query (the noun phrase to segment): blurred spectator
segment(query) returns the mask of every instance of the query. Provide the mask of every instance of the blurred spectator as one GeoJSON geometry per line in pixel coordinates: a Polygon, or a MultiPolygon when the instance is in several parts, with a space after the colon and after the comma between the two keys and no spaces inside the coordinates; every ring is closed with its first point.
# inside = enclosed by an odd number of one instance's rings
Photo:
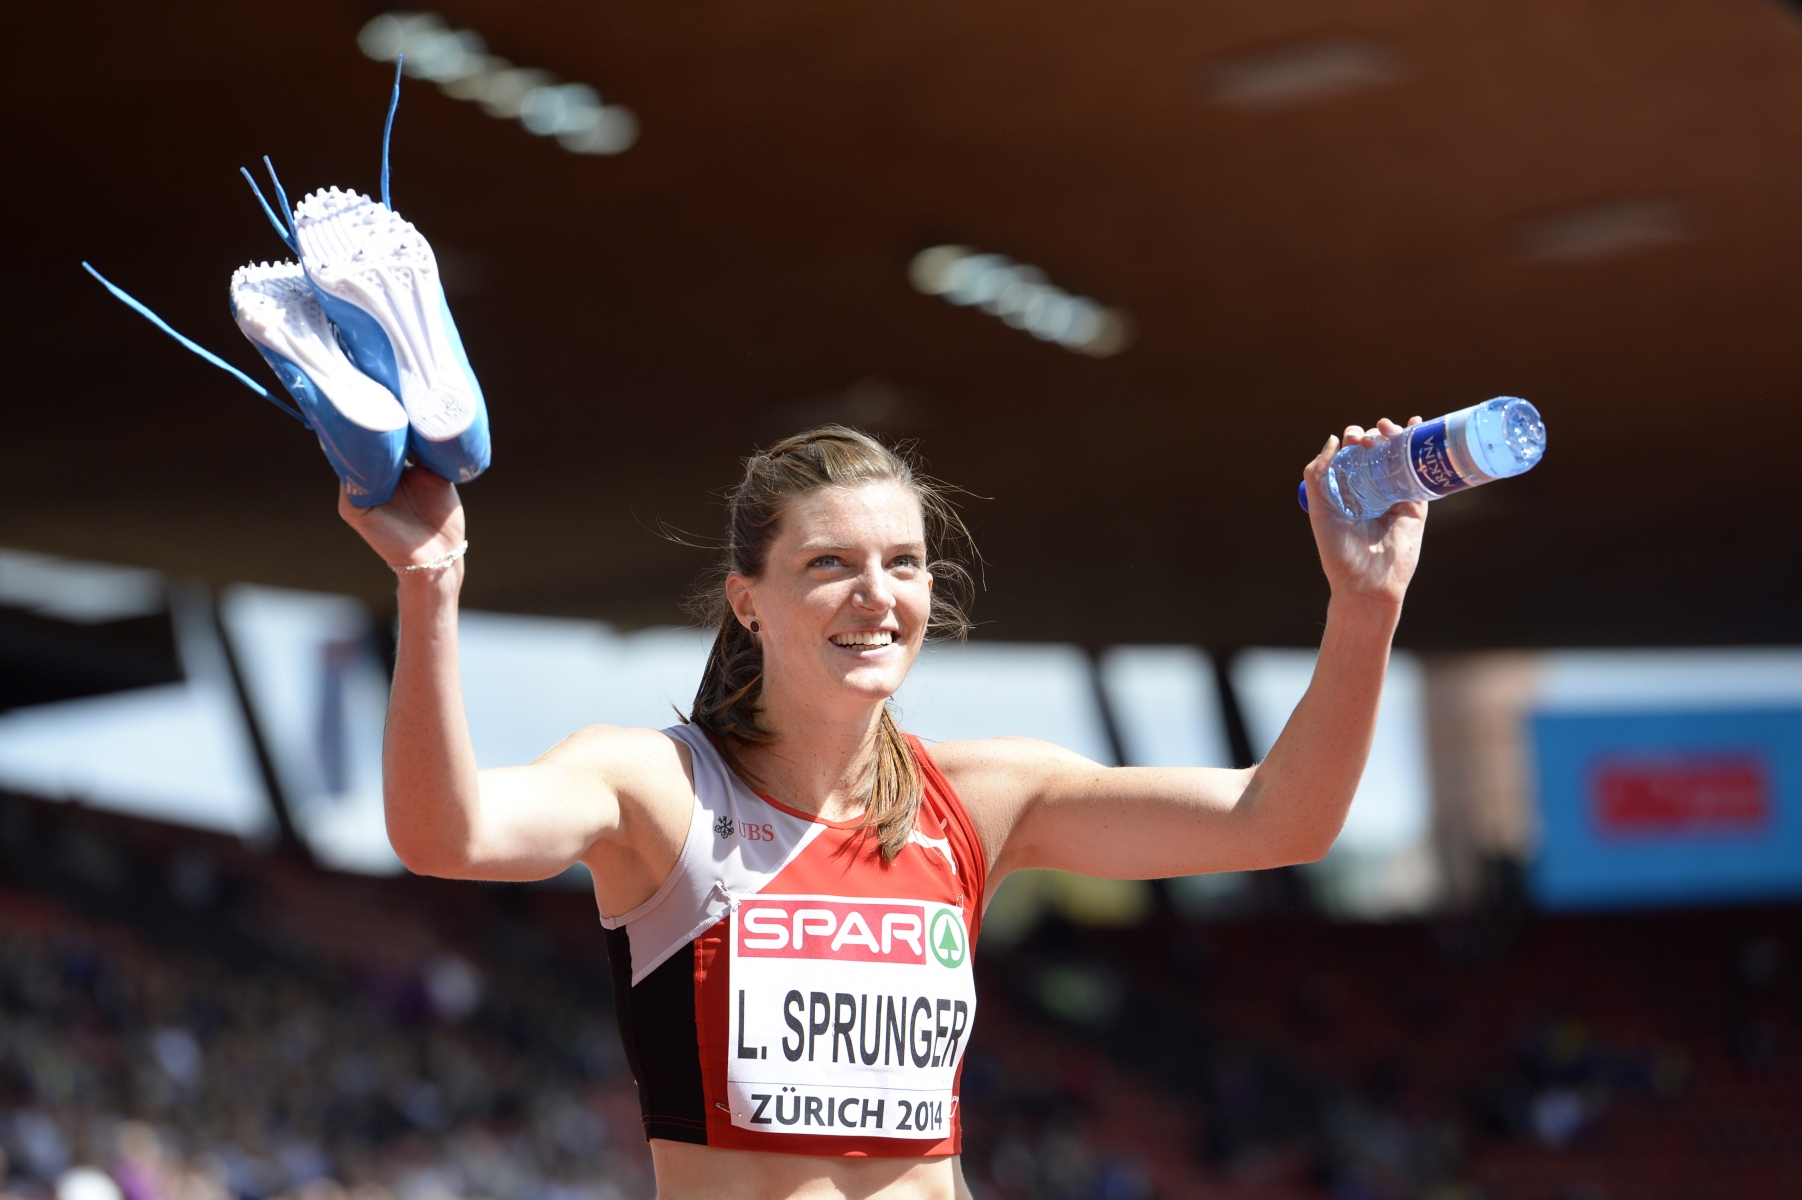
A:
{"type": "MultiPolygon", "coordinates": [[[[1802,910],[1794,908],[1546,919],[1508,910],[1493,927],[1347,926],[1288,916],[1187,925],[1166,908],[1135,928],[1051,918],[1017,945],[980,947],[981,1026],[964,1067],[965,1171],[979,1200],[1126,1200],[1218,1196],[1355,1200],[1503,1200],[1508,1197],[1698,1195],[1787,1196],[1802,1173],[1802,1079],[1786,1069],[1802,988],[1793,952],[1802,910]]],[[[584,891],[348,877],[150,824],[17,801],[0,822],[0,1178],[18,1200],[625,1200],[653,1190],[634,1088],[618,1045],[592,897],[584,891]]]]}
{"type": "MultiPolygon", "coordinates": [[[[494,1200],[603,1199],[648,1191],[648,1156],[638,1132],[633,1087],[617,1052],[599,962],[576,972],[553,957],[492,972],[505,986],[489,989],[472,953],[447,946],[417,902],[393,904],[418,881],[349,881],[272,860],[209,866],[209,889],[196,888],[191,849],[166,870],[177,922],[151,898],[139,898],[137,920],[87,920],[38,890],[0,889],[0,1137],[19,1176],[8,1185],[17,1193],[59,1200],[420,1200],[477,1195],[494,1200]],[[387,889],[355,930],[342,927],[345,887],[387,889]],[[206,890],[232,892],[230,904],[208,903],[206,890]]],[[[86,829],[80,837],[115,857],[134,878],[152,878],[138,849],[86,829]]],[[[44,879],[37,881],[79,902],[91,888],[80,880],[44,879]]],[[[45,824],[38,834],[53,843],[65,832],[45,824]]]]}

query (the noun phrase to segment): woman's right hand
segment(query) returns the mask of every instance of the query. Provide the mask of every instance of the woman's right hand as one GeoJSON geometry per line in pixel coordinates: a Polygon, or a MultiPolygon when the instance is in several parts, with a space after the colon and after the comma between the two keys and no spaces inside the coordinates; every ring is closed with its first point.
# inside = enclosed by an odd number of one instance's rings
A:
{"type": "Polygon", "coordinates": [[[351,504],[347,493],[340,488],[339,515],[393,568],[434,561],[455,551],[465,538],[465,515],[455,486],[424,466],[407,466],[392,497],[387,503],[362,509],[351,504]]]}

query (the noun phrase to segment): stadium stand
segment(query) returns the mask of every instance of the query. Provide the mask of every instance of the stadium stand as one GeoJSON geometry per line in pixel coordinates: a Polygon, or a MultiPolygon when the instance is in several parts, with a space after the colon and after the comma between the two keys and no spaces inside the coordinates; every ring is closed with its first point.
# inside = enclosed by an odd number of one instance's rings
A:
{"type": "MultiPolygon", "coordinates": [[[[1017,946],[980,956],[983,1020],[965,1068],[966,1170],[979,1197],[1012,1200],[1335,1197],[1339,1200],[1650,1200],[1794,1197],[1802,1171],[1802,973],[1795,960],[1802,908],[1778,907],[1545,918],[1504,903],[1483,918],[1350,926],[1281,910],[1203,925],[1181,921],[1165,906],[1137,928],[1080,928],[1053,917],[1017,946]]],[[[0,798],[0,1140],[8,1157],[6,1195],[35,1200],[613,1200],[652,1194],[633,1085],[618,1047],[592,899],[580,890],[342,876],[287,853],[69,805],[0,798]]]]}

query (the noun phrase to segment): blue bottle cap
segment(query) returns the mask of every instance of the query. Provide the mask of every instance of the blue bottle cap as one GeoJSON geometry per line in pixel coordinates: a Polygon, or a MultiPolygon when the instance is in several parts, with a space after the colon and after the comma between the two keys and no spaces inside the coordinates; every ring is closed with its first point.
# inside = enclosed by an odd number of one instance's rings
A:
{"type": "Polygon", "coordinates": [[[1304,512],[1311,512],[1309,504],[1306,482],[1304,481],[1298,486],[1298,500],[1304,512]]]}

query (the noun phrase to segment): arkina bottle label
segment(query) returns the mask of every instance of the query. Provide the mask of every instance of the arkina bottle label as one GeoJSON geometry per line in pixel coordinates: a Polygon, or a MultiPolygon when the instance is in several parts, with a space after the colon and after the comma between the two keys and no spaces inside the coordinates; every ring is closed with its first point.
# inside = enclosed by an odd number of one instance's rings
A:
{"type": "Polygon", "coordinates": [[[1409,452],[1411,464],[1420,483],[1440,498],[1473,485],[1454,465],[1450,444],[1453,434],[1447,419],[1442,417],[1413,427],[1410,433],[1409,452]]]}

